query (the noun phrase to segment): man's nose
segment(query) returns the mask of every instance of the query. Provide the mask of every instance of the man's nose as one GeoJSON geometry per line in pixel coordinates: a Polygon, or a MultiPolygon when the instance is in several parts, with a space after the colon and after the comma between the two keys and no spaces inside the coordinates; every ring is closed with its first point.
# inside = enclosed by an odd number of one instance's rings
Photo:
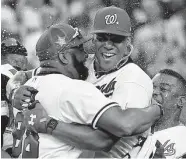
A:
{"type": "Polygon", "coordinates": [[[159,88],[154,88],[153,91],[153,98],[158,102],[162,104],[163,103],[163,99],[159,88]]]}
{"type": "Polygon", "coordinates": [[[104,47],[110,50],[111,49],[113,48],[113,42],[112,41],[108,39],[105,43],[104,47]]]}

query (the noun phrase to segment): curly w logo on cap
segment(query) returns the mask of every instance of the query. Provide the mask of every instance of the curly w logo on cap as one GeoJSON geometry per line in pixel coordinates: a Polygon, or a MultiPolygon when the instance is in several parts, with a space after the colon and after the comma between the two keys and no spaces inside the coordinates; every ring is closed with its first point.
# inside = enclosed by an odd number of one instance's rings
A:
{"type": "Polygon", "coordinates": [[[118,20],[117,22],[117,14],[112,14],[114,15],[106,15],[105,18],[105,22],[108,26],[110,24],[116,24],[114,23],[119,24],[118,20]]]}

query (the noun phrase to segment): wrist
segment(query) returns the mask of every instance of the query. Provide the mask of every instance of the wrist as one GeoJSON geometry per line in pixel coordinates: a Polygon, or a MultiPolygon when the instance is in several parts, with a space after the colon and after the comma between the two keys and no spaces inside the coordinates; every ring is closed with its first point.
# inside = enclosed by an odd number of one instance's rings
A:
{"type": "Polygon", "coordinates": [[[47,120],[46,124],[46,128],[47,134],[50,134],[51,136],[52,133],[56,128],[58,124],[58,120],[55,119],[51,117],[50,116],[47,120]]]}

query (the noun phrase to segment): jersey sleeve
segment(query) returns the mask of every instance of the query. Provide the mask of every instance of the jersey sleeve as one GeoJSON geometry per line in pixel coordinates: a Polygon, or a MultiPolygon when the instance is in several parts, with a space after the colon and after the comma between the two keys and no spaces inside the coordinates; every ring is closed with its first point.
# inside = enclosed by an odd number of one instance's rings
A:
{"type": "Polygon", "coordinates": [[[75,90],[70,90],[68,94],[66,93],[61,94],[61,99],[63,103],[60,108],[63,115],[64,116],[74,122],[82,124],[92,125],[93,128],[96,128],[96,124],[98,120],[105,111],[112,107],[119,106],[117,103],[107,98],[93,85],[87,82],[81,81],[79,81],[74,89],[75,90]]]}

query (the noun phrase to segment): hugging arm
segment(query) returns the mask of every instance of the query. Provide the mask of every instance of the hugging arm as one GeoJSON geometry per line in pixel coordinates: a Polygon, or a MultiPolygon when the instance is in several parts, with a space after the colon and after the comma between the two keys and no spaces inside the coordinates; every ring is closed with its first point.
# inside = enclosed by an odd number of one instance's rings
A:
{"type": "Polygon", "coordinates": [[[91,126],[82,125],[78,124],[70,124],[59,121],[57,126],[55,130],[53,130],[52,135],[61,140],[69,144],[79,148],[84,149],[96,151],[109,151],[114,143],[119,139],[119,138],[98,129],[95,130],[91,128],[91,126]]]}
{"type": "Polygon", "coordinates": [[[146,108],[141,109],[135,108],[130,108],[126,110],[123,110],[119,107],[113,107],[105,111],[98,120],[96,124],[96,127],[101,128],[111,133],[116,136],[120,137],[127,136],[135,135],[141,133],[142,133],[147,130],[152,126],[155,121],[159,119],[161,115],[161,111],[160,106],[157,105],[159,104],[153,104],[153,105],[146,108]]]}

